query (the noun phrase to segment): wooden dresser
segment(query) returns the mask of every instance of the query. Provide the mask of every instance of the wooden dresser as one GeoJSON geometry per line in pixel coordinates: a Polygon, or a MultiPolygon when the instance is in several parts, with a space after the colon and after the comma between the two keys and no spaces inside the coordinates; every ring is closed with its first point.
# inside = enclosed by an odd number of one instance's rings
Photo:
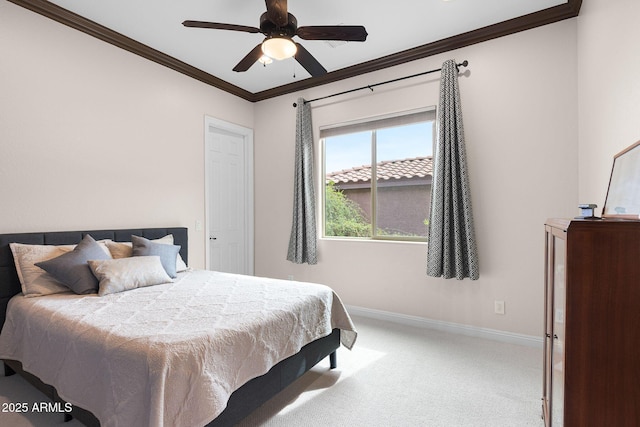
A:
{"type": "Polygon", "coordinates": [[[549,219],[545,226],[545,289],[543,411],[546,426],[586,427],[591,426],[640,426],[640,221],[608,220],[579,220],[549,219]]]}

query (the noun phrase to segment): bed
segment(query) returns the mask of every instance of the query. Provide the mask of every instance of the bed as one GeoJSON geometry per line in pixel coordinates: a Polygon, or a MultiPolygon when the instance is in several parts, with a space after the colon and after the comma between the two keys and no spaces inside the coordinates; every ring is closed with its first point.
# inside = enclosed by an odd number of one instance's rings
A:
{"type": "MultiPolygon", "coordinates": [[[[358,335],[338,296],[323,285],[187,269],[188,251],[187,228],[175,227],[61,232],[0,234],[0,356],[4,363],[6,376],[18,372],[55,402],[74,404],[64,419],[76,418],[87,426],[147,425],[152,426],[230,426],[235,424],[326,357],[330,358],[331,369],[336,366],[335,350],[342,344],[350,349],[358,335]],[[70,291],[25,298],[21,282],[26,273],[14,261],[15,247],[67,247],[64,253],[74,253],[89,240],[92,248],[99,243],[111,259],[114,246],[103,247],[110,243],[120,247],[134,239],[133,250],[137,257],[88,261],[99,285],[99,293],[79,294],[70,291]],[[167,251],[174,251],[167,257],[176,261],[177,271],[164,270],[172,275],[172,281],[126,290],[111,288],[124,264],[135,262],[155,263],[149,269],[130,263],[128,275],[163,269],[167,251]]],[[[57,274],[48,263],[40,267],[57,274]]]]}

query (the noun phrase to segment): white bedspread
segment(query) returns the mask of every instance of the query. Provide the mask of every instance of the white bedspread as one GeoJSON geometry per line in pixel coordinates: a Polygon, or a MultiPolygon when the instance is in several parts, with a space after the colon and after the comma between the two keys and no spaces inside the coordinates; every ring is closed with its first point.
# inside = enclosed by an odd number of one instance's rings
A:
{"type": "Polygon", "coordinates": [[[158,426],[203,426],[225,409],[230,394],[249,380],[265,373],[275,364],[299,351],[305,344],[330,334],[333,328],[340,328],[342,344],[350,349],[356,338],[355,329],[338,296],[329,288],[322,285],[196,270],[182,274],[172,283],[133,290],[101,297],[60,294],[34,298],[14,297],[10,302],[6,321],[0,339],[0,357],[21,361],[25,370],[37,376],[44,382],[55,386],[62,398],[94,413],[104,427],[158,426]]]}

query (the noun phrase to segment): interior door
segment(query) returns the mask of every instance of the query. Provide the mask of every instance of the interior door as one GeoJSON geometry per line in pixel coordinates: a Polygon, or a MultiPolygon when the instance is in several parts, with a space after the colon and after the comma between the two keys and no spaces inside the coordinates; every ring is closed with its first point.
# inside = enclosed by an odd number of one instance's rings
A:
{"type": "Polygon", "coordinates": [[[208,118],[206,129],[206,156],[207,181],[206,185],[207,197],[207,269],[242,274],[253,274],[253,224],[251,148],[247,135],[248,129],[240,128],[236,129],[231,125],[208,118]]]}

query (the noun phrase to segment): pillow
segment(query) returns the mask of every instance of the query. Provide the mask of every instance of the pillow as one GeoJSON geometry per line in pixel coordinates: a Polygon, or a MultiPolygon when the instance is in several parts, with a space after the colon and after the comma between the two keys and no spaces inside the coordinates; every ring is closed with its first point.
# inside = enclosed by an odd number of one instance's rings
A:
{"type": "Polygon", "coordinates": [[[132,235],[133,256],[159,256],[163,267],[171,278],[177,277],[176,266],[178,253],[180,249],[180,245],[174,245],[157,243],[142,237],[132,235]]]}
{"type": "Polygon", "coordinates": [[[88,233],[77,246],[71,251],[49,260],[35,263],[35,265],[50,273],[57,280],[65,285],[77,294],[97,293],[98,289],[98,281],[92,272],[87,262],[90,260],[98,260],[111,259],[111,256],[105,252],[101,246],[88,233]]]}
{"type": "MultiPolygon", "coordinates": [[[[132,242],[122,242],[106,241],[106,245],[111,253],[112,258],[116,259],[121,258],[129,257],[133,256],[132,242]]],[[[188,270],[188,267],[178,252],[176,262],[176,272],[180,272],[188,270]]],[[[170,234],[159,239],[152,240],[152,242],[173,245],[174,241],[173,235],[170,234]]]]}
{"type": "Polygon", "coordinates": [[[71,251],[75,245],[38,245],[15,243],[10,243],[9,245],[12,252],[18,277],[21,284],[22,292],[25,297],[34,297],[70,291],[68,287],[58,281],[48,273],[34,264],[54,258],[71,251]]]}
{"type": "Polygon", "coordinates": [[[143,287],[172,282],[162,265],[159,256],[141,256],[126,258],[102,260],[89,260],[88,263],[93,273],[99,281],[99,288],[98,295],[102,296],[110,294],[143,287]]]}
{"type": "Polygon", "coordinates": [[[132,251],[133,251],[131,242],[117,242],[108,240],[106,244],[110,252],[113,259],[127,258],[133,256],[132,251]]]}

